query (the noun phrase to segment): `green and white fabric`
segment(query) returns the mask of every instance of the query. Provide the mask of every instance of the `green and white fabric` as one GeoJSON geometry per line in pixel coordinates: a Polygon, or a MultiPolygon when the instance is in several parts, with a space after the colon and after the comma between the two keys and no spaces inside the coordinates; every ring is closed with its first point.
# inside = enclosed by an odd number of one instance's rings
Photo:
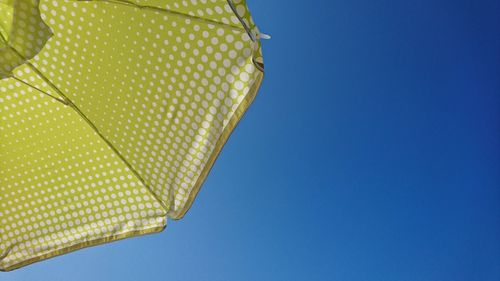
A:
{"type": "Polygon", "coordinates": [[[263,66],[259,32],[251,17],[244,0],[159,0],[111,1],[0,0],[0,269],[5,271],[88,246],[164,230],[167,218],[180,219],[186,213],[229,135],[255,97],[263,77],[263,66]]]}

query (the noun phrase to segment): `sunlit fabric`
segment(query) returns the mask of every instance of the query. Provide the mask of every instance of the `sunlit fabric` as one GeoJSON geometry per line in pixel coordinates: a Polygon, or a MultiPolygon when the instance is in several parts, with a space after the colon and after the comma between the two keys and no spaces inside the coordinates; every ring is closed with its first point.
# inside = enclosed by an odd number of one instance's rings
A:
{"type": "Polygon", "coordinates": [[[261,53],[260,34],[251,17],[244,0],[183,1],[179,0],[96,1],[0,0],[0,270],[11,270],[38,261],[85,247],[163,230],[168,218],[179,219],[185,215],[227,139],[255,97],[263,77],[263,62],[261,53]]]}

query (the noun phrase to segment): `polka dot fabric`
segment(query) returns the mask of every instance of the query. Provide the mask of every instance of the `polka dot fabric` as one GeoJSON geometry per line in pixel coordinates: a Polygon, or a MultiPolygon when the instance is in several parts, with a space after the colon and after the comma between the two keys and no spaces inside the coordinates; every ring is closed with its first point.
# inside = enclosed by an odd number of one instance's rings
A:
{"type": "Polygon", "coordinates": [[[42,1],[39,6],[42,18],[54,34],[35,57],[13,70],[14,77],[0,79],[0,270],[11,270],[33,262],[88,246],[137,235],[160,231],[165,227],[167,217],[179,219],[187,212],[221,149],[236,125],[255,97],[263,77],[263,68],[259,33],[243,1],[202,0],[180,1],[42,1]]]}

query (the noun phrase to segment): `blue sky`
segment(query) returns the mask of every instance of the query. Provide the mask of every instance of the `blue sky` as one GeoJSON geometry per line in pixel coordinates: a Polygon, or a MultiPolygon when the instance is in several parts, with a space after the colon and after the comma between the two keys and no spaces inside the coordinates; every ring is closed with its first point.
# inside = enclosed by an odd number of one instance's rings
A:
{"type": "Polygon", "coordinates": [[[9,273],[0,274],[0,280],[14,281],[103,280],[296,280],[387,281],[500,280],[500,2],[496,0],[442,0],[396,1],[381,0],[281,1],[247,0],[255,18],[263,32],[271,34],[273,39],[265,42],[266,78],[258,98],[227,144],[190,212],[183,220],[170,223],[165,232],[87,249],[40,263],[9,273]]]}

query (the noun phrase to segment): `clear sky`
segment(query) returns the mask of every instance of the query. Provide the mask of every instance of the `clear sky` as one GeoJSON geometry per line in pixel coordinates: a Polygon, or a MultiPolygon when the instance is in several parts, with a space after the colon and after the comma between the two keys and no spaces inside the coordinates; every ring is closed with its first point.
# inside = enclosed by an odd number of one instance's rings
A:
{"type": "Polygon", "coordinates": [[[247,0],[255,19],[263,32],[271,34],[273,39],[265,42],[266,77],[259,96],[227,144],[190,212],[183,220],[171,223],[163,233],[121,241],[83,250],[29,266],[10,273],[0,273],[1,281],[160,280],[235,280],[444,281],[498,281],[500,275],[500,0],[422,0],[418,1],[360,0],[287,1],[247,0]]]}

